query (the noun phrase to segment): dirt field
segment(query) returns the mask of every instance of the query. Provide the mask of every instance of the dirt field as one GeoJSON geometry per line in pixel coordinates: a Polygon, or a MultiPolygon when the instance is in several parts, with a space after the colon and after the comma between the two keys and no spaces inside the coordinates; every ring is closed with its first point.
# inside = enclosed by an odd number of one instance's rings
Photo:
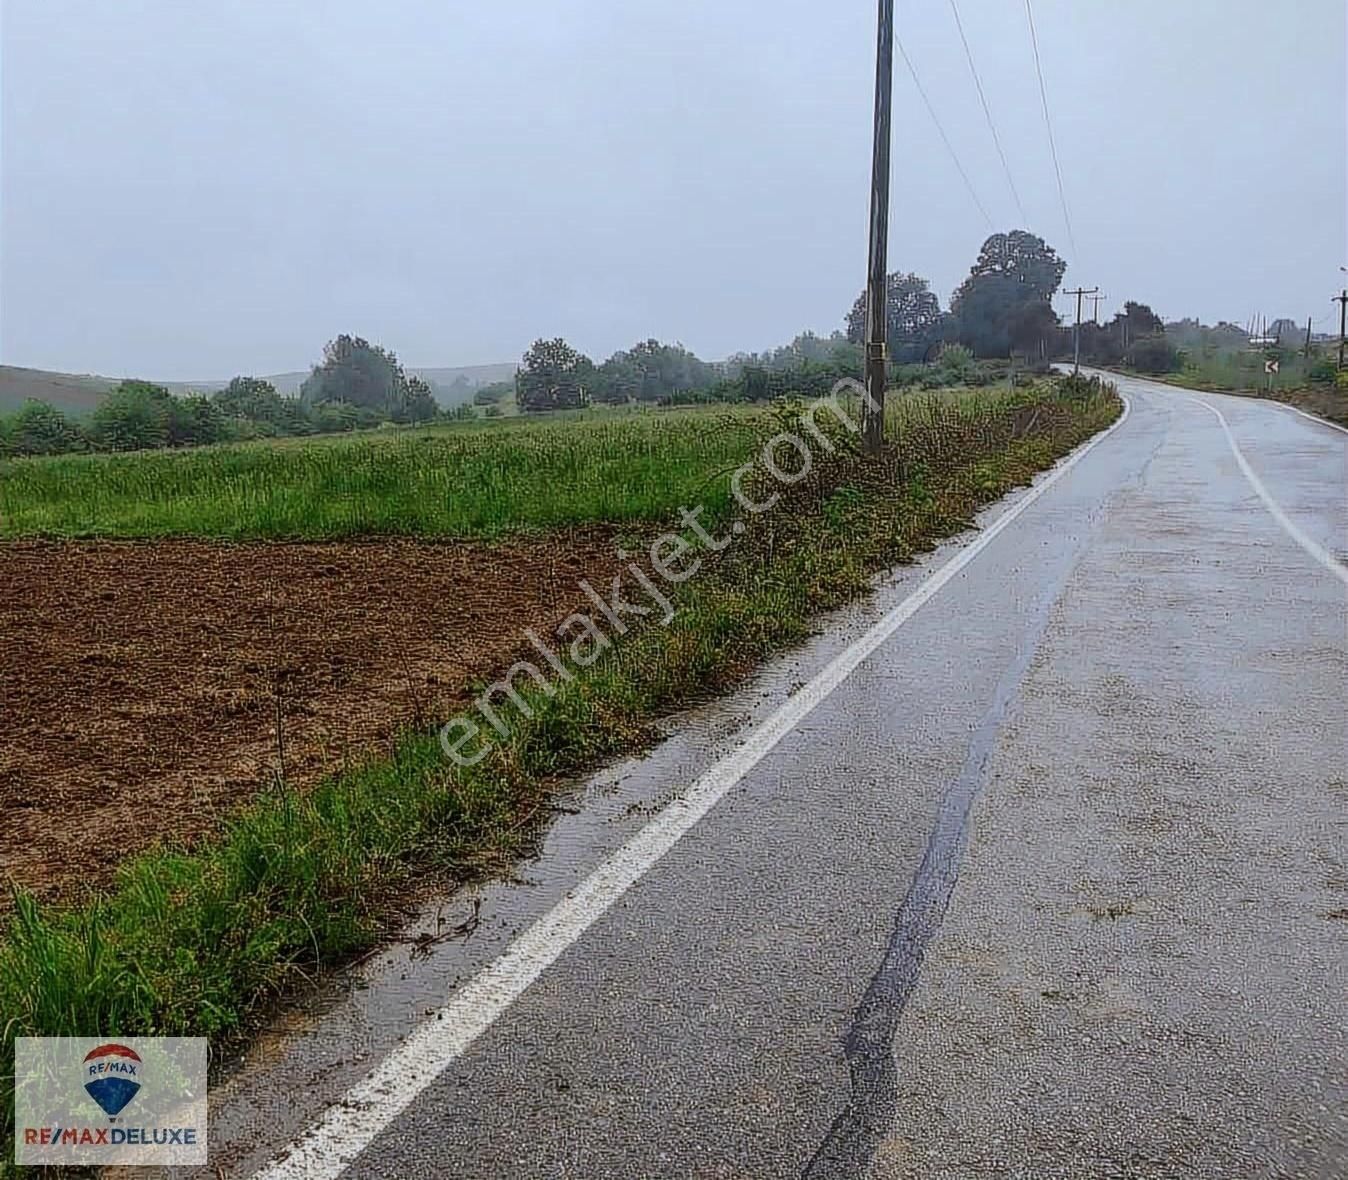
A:
{"type": "Polygon", "coordinates": [[[0,545],[0,877],[50,897],[108,880],[118,861],[164,835],[193,838],[274,778],[278,770],[277,709],[280,703],[287,781],[302,784],[366,752],[408,720],[436,717],[465,682],[490,672],[525,642],[521,629],[531,624],[545,634],[581,603],[578,581],[610,578],[619,566],[613,535],[593,529],[504,545],[384,541],[352,544],[216,545],[201,542],[0,545]]]}

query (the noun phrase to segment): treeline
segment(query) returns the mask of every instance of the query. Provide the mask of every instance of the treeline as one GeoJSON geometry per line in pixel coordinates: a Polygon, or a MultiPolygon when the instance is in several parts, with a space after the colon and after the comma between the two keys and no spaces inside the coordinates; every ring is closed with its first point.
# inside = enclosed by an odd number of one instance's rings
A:
{"type": "MultiPolygon", "coordinates": [[[[358,337],[341,335],[328,344],[297,397],[282,396],[271,383],[259,378],[240,376],[212,395],[175,396],[165,387],[141,380],[123,381],[101,402],[87,421],[78,420],[43,402],[32,400],[11,416],[0,416],[0,455],[13,456],[122,451],[193,446],[261,438],[311,435],[374,428],[389,423],[420,423],[443,417],[427,382],[405,372],[393,353],[358,337]]],[[[472,408],[463,406],[448,417],[472,416],[472,408]]]]}
{"type": "Polygon", "coordinates": [[[536,341],[524,355],[514,383],[502,383],[479,390],[474,399],[480,405],[495,405],[514,392],[520,411],[529,412],[577,408],[592,404],[620,405],[634,403],[664,405],[706,402],[766,400],[791,393],[807,396],[826,393],[839,378],[861,375],[861,351],[838,332],[826,340],[806,331],[787,346],[762,354],[739,353],[722,363],[705,362],[680,344],[666,344],[652,338],[617,352],[598,365],[561,338],[536,341]]]}
{"type": "Polygon", "coordinates": [[[1080,330],[1080,351],[1082,359],[1092,364],[1108,367],[1124,366],[1145,373],[1159,375],[1177,371],[1182,365],[1182,352],[1167,335],[1162,320],[1148,305],[1128,300],[1121,311],[1106,323],[1084,322],[1080,330]]]}
{"type": "MultiPolygon", "coordinates": [[[[846,329],[824,337],[806,331],[786,346],[762,354],[740,353],[719,364],[704,362],[681,345],[649,340],[614,354],[599,365],[561,338],[537,340],[524,355],[515,382],[490,386],[474,395],[479,405],[497,405],[513,391],[521,412],[532,412],[630,402],[662,404],[766,400],[789,394],[813,396],[827,392],[840,377],[862,377],[867,301],[863,291],[845,318],[846,329]]],[[[992,235],[984,242],[968,276],[955,293],[947,312],[925,278],[899,271],[888,276],[886,317],[891,376],[900,385],[931,383],[948,379],[949,366],[923,373],[920,369],[953,347],[970,381],[981,381],[987,374],[974,361],[1020,357],[1036,366],[1064,352],[1063,330],[1051,302],[1061,283],[1067,265],[1041,237],[1020,230],[992,235]]]]}
{"type": "Polygon", "coordinates": [[[589,404],[662,403],[673,397],[708,390],[723,376],[719,366],[703,361],[679,344],[667,344],[651,339],[615,353],[599,365],[570,345],[564,338],[537,339],[524,354],[515,382],[516,400],[520,411],[527,412],[576,408],[589,404]]]}
{"type": "MultiPolygon", "coordinates": [[[[899,271],[887,276],[886,335],[891,364],[902,365],[929,362],[946,346],[959,343],[977,359],[1023,357],[1041,359],[1054,355],[1060,344],[1060,321],[1051,304],[1068,265],[1044,239],[1022,230],[993,234],[984,241],[967,277],[953,294],[947,311],[924,277],[899,271]]],[[[863,290],[846,316],[846,338],[858,346],[864,343],[867,329],[867,297],[863,290]]]]}

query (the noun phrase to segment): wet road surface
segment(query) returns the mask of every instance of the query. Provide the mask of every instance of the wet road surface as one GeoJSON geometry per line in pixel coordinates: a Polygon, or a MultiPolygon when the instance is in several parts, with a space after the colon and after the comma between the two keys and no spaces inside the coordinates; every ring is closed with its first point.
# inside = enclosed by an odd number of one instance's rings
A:
{"type": "MultiPolygon", "coordinates": [[[[1348,1173],[1347,976],[1348,620],[1341,560],[1348,545],[1345,434],[1267,402],[1198,395],[1228,422],[1177,389],[1122,379],[1129,418],[1012,520],[856,667],[524,986],[430,1084],[405,1090],[396,1070],[355,1105],[332,1105],[482,969],[666,805],[867,629],[970,545],[970,537],[906,571],[735,698],[691,717],[666,747],[588,783],[525,884],[485,890],[481,933],[418,962],[395,948],[290,1033],[270,1039],[212,1104],[213,1159],[221,1174],[247,1176],[294,1138],[301,1144],[270,1176],[513,1177],[1343,1176],[1348,1173]]],[[[985,527],[1018,508],[1016,497],[983,517],[985,527]]]]}

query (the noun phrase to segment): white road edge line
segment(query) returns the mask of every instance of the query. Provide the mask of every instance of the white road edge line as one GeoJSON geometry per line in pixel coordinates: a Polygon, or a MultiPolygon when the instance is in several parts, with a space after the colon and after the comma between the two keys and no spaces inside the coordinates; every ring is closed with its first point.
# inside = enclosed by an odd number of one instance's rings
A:
{"type": "Polygon", "coordinates": [[[1348,586],[1348,569],[1331,554],[1301,530],[1286,514],[1251,467],[1236,440],[1224,415],[1203,398],[1191,395],[1190,399],[1216,416],[1224,432],[1230,448],[1242,473],[1268,511],[1287,534],[1311,556],[1348,586]]]}
{"type": "Polygon", "coordinates": [[[1341,433],[1348,434],[1348,428],[1285,403],[1281,403],[1285,408],[1318,425],[1328,427],[1341,433]]]}
{"type": "Polygon", "coordinates": [[[711,766],[693,785],[573,889],[423,1023],[273,1160],[254,1175],[254,1180],[336,1180],[355,1158],[458,1058],[572,944],[691,829],[788,734],[874,652],[999,536],[1004,530],[1128,419],[1132,404],[1123,397],[1124,412],[1107,428],[1063,459],[963,549],[924,580],[910,596],[883,617],[760,724],[738,748],[711,766]]]}

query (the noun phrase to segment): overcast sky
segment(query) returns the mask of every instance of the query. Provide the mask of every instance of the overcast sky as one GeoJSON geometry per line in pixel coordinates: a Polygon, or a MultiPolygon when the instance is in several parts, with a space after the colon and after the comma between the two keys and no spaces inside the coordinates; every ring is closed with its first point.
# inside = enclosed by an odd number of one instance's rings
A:
{"type": "MultiPolygon", "coordinates": [[[[0,0],[0,362],[56,369],[191,380],[306,368],[336,332],[362,333],[419,366],[512,361],[538,335],[563,335],[597,359],[648,335],[682,342],[707,359],[786,342],[799,330],[838,328],[865,275],[875,12],[874,0],[518,0],[508,5],[479,0],[0,0]]],[[[1345,6],[1343,0],[1131,0],[1035,0],[1036,22],[1077,249],[1072,248],[1058,199],[1022,0],[962,0],[960,11],[1030,224],[1071,262],[1066,281],[1149,302],[1166,318],[1331,317],[1345,249],[1345,6]]],[[[898,58],[890,267],[926,275],[945,303],[989,231],[898,58]]],[[[1021,222],[965,64],[949,0],[898,0],[900,36],[996,229],[1021,222]]]]}

